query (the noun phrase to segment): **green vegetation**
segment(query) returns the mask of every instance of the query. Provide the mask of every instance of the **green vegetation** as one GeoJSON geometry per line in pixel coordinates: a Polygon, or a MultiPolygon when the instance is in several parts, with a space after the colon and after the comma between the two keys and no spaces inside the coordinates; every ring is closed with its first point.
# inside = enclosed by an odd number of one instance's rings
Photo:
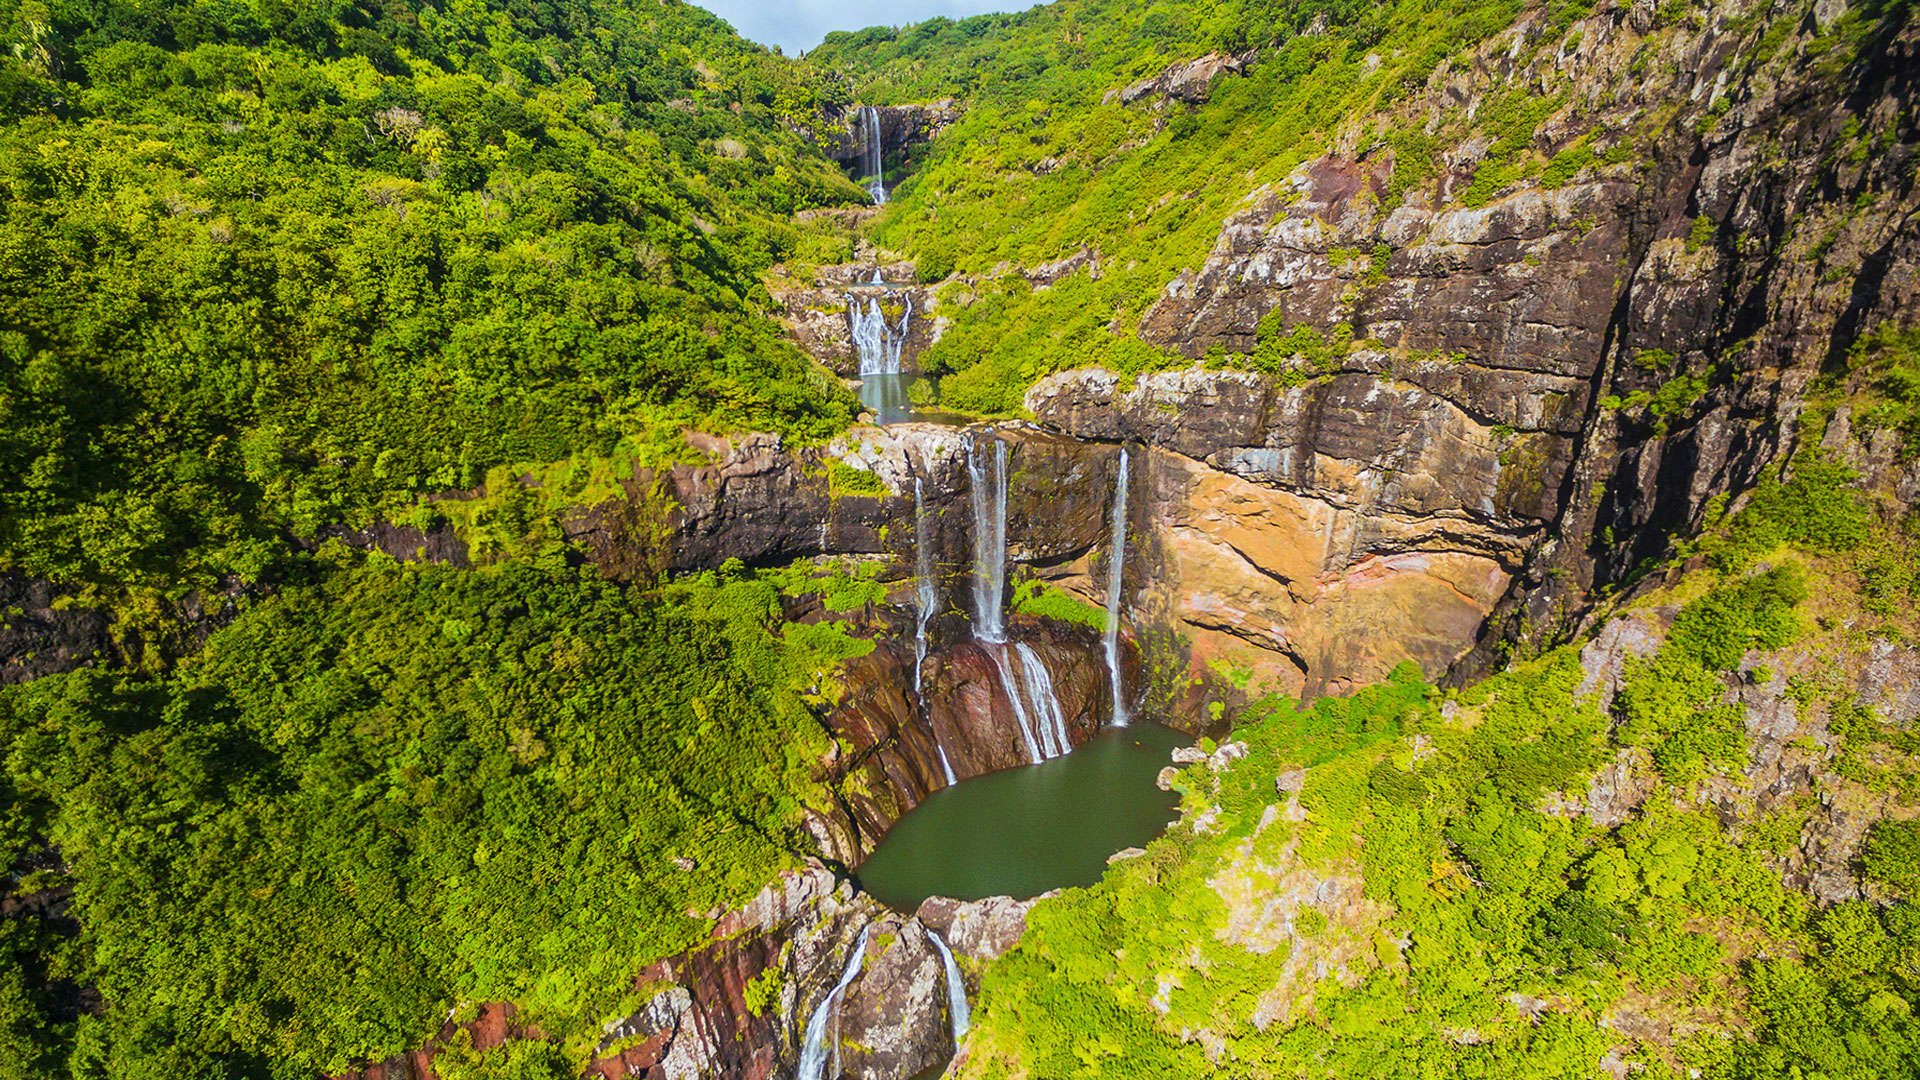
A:
{"type": "MultiPolygon", "coordinates": [[[[1021,945],[986,973],[966,1076],[1587,1076],[1609,1052],[1654,1076],[1739,1080],[1909,1076],[1920,1067],[1919,917],[1906,901],[1920,885],[1920,826],[1902,813],[1873,827],[1859,865],[1889,904],[1850,902],[1823,909],[1782,882],[1783,859],[1800,849],[1812,797],[1767,813],[1720,816],[1695,785],[1745,767],[1746,718],[1731,694],[1750,658],[1749,683],[1853,640],[1807,611],[1850,611],[1860,566],[1904,560],[1906,550],[1874,523],[1837,464],[1806,454],[1681,552],[1708,556],[1696,577],[1641,603],[1677,607],[1659,650],[1627,665],[1609,710],[1599,708],[1576,642],[1444,696],[1404,665],[1384,684],[1303,708],[1284,698],[1263,698],[1240,711],[1233,734],[1250,752],[1219,774],[1194,765],[1179,777],[1187,821],[1094,886],[1036,906],[1021,945]],[[1631,762],[1646,794],[1616,781],[1622,825],[1580,814],[1594,769],[1617,759],[1631,762]],[[1617,1016],[1654,1017],[1670,1037],[1624,1037],[1617,1016]]],[[[1824,709],[1838,780],[1822,780],[1821,792],[1884,791],[1911,801],[1913,737],[1883,725],[1836,680],[1787,691],[1801,709],[1824,709]]]]}
{"type": "Polygon", "coordinates": [[[1037,617],[1082,625],[1104,633],[1107,620],[1106,610],[1049,583],[1035,579],[1017,584],[1012,595],[1012,607],[1015,612],[1033,615],[1037,617]]]}
{"type": "Polygon", "coordinates": [[[803,244],[792,211],[860,197],[798,134],[843,93],[805,68],[743,43],[710,15],[679,2],[566,5],[328,2],[290,5],[9,0],[0,9],[0,393],[0,567],[94,588],[107,601],[129,588],[174,596],[230,576],[256,580],[286,554],[285,534],[403,512],[425,493],[473,486],[495,466],[622,453],[641,456],[684,426],[755,427],[817,438],[853,416],[853,399],[756,314],[767,302],[757,274],[803,244]]]}
{"type": "MultiPolygon", "coordinates": [[[[967,97],[968,111],[939,139],[918,171],[903,180],[873,233],[877,241],[940,269],[981,275],[1003,261],[1032,266],[1090,248],[1104,255],[1100,281],[1078,274],[1038,291],[1016,275],[967,283],[976,298],[921,361],[941,382],[942,403],[976,412],[1016,412],[1026,385],[1061,367],[1099,364],[1129,374],[1185,362],[1139,340],[1133,327],[1176,272],[1197,265],[1214,243],[1221,223],[1245,195],[1327,150],[1333,128],[1353,116],[1390,113],[1440,63],[1510,24],[1519,9],[1505,0],[1441,7],[1409,1],[1379,7],[1329,0],[1305,3],[1079,0],[1024,12],[831,35],[808,59],[847,72],[862,100],[906,101],[951,95],[967,97]],[[1258,45],[1262,55],[1244,76],[1221,76],[1202,106],[1172,105],[1162,113],[1106,98],[1109,91],[1211,50],[1237,51],[1258,45]]],[[[1437,176],[1437,155],[1460,131],[1431,136],[1396,126],[1379,137],[1395,153],[1394,198],[1437,176]]],[[[1384,253],[1374,252],[1359,287],[1384,281],[1384,253]]],[[[1516,148],[1530,145],[1536,119],[1519,134],[1501,132],[1516,148]]],[[[1517,109],[1533,117],[1541,99],[1515,95],[1517,109]]]]}
{"type": "MultiPolygon", "coordinates": [[[[633,1007],[621,994],[641,965],[700,941],[709,924],[692,913],[742,901],[794,856],[800,810],[828,798],[813,777],[826,738],[807,708],[826,669],[871,647],[830,624],[783,624],[776,582],[700,575],[653,594],[620,589],[579,571],[514,562],[485,572],[406,568],[376,557],[359,566],[328,566],[214,636],[201,654],[166,677],[82,671],[0,691],[0,822],[9,864],[65,861],[40,887],[71,882],[84,937],[45,956],[53,976],[95,986],[111,1007],[64,1026],[35,1013],[33,980],[0,980],[0,1030],[87,1076],[310,1076],[422,1044],[454,1001],[513,1000],[529,1021],[560,1037],[594,1037],[600,1023],[633,1007]]],[[[34,927],[6,923],[9,950],[34,927]]]]}

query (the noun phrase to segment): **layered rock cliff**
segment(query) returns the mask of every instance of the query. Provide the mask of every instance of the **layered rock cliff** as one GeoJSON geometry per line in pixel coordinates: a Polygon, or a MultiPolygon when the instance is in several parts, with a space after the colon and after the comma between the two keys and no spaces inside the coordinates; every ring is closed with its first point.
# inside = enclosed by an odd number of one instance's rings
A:
{"type": "Polygon", "coordinates": [[[1920,33],[1897,20],[1844,26],[1825,8],[1788,30],[1717,8],[1693,34],[1659,27],[1649,5],[1619,6],[1575,23],[1560,49],[1542,48],[1548,16],[1533,12],[1451,65],[1383,121],[1437,130],[1506,93],[1538,95],[1556,106],[1528,149],[1571,167],[1483,183],[1501,167],[1482,138],[1453,147],[1439,176],[1410,187],[1396,181],[1396,151],[1357,123],[1280,185],[1252,192],[1202,264],[1176,277],[1139,321],[1142,338],[1190,356],[1250,354],[1289,331],[1323,344],[1282,377],[1213,364],[1126,381],[1098,369],[1053,375],[1029,390],[1025,405],[1042,425],[1080,438],[1139,440],[1155,447],[1158,600],[1141,599],[1140,617],[1166,620],[1192,640],[1197,667],[1216,660],[1309,693],[1377,677],[1401,657],[1465,679],[1485,670],[1503,640],[1555,641],[1576,626],[1594,591],[1616,586],[1699,521],[1713,496],[1740,493],[1793,448],[1809,384],[1843,371],[1850,344],[1878,326],[1913,326],[1920,283],[1920,214],[1913,101],[1920,33]]]}

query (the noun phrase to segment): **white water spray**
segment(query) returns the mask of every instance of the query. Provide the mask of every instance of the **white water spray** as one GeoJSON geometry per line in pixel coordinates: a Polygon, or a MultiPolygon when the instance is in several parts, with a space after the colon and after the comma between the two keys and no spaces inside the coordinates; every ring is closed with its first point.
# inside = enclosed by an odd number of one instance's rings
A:
{"type": "Polygon", "coordinates": [[[861,106],[859,115],[864,131],[863,169],[867,178],[867,189],[875,204],[884,204],[888,201],[883,172],[883,159],[880,123],[877,109],[870,106],[861,106]]]}
{"type": "Polygon", "coordinates": [[[1117,481],[1113,503],[1107,574],[1106,620],[1103,644],[1112,692],[1112,725],[1125,727],[1129,722],[1119,660],[1119,637],[1127,519],[1127,504],[1129,473],[1129,458],[1127,449],[1123,446],[1120,452],[1117,481]]]}
{"type": "Polygon", "coordinates": [[[973,579],[975,607],[975,636],[981,641],[999,643],[1005,641],[1002,605],[1005,584],[1007,487],[1005,444],[994,438],[991,462],[983,461],[978,447],[969,441],[967,449],[971,504],[974,518],[974,538],[975,560],[973,579]]]}
{"type": "Polygon", "coordinates": [[[908,334],[912,312],[911,294],[902,294],[903,310],[897,325],[888,323],[880,297],[868,297],[863,304],[860,297],[848,292],[846,299],[850,336],[859,360],[860,375],[901,374],[903,349],[908,334]]]}
{"type": "MultiPolygon", "coordinates": [[[[796,1073],[796,1080],[825,1080],[828,1055],[826,1032],[829,1019],[834,1020],[837,1034],[838,1006],[842,995],[847,987],[858,975],[862,967],[867,939],[867,928],[862,928],[854,952],[839,980],[824,1000],[815,1009],[808,1022],[800,1060],[796,1073]]],[[[834,1072],[838,1075],[838,1037],[833,1040],[834,1072]]]]}
{"type": "Polygon", "coordinates": [[[1024,642],[1015,644],[1014,648],[1020,662],[1021,679],[1027,690],[1029,700],[1049,758],[1064,754],[1072,748],[1062,710],[1050,678],[1050,672],[1036,650],[1024,642]]]}
{"type": "Polygon", "coordinates": [[[925,928],[926,935],[941,955],[945,970],[949,1000],[949,1013],[952,1035],[956,1049],[970,1026],[970,1014],[965,985],[952,953],[944,941],[930,928],[925,928]]]}
{"type": "Polygon", "coordinates": [[[1005,658],[1006,647],[1003,642],[984,643],[983,650],[993,664],[1001,686],[1011,704],[1030,762],[1037,763],[1056,755],[1036,743],[1034,725],[1020,689],[1017,685],[1005,658]]]}

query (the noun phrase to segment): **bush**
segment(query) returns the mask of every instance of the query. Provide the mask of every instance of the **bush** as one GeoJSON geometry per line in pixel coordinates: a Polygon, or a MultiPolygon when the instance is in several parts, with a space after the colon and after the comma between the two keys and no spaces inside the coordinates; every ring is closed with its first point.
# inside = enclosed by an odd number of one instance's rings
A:
{"type": "Polygon", "coordinates": [[[1870,831],[1861,860],[1861,868],[1867,880],[1905,896],[1920,897],[1920,820],[1883,820],[1875,824],[1870,831]]]}

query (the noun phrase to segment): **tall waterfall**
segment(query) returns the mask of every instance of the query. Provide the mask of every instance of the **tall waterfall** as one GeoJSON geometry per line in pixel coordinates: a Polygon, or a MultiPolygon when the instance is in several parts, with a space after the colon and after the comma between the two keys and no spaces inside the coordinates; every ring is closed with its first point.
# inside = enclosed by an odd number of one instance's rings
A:
{"type": "MultiPolygon", "coordinates": [[[[831,1019],[837,1022],[839,1001],[846,988],[861,971],[867,939],[867,928],[862,928],[855,950],[839,980],[827,996],[816,1008],[810,1018],[806,1029],[800,1061],[795,1075],[797,1080],[826,1080],[825,1068],[828,1058],[827,1024],[831,1019]]],[[[834,1072],[838,1074],[838,1038],[833,1039],[832,1055],[836,1065],[834,1072]]]]}
{"type": "Polygon", "coordinates": [[[1005,443],[996,438],[989,458],[976,443],[968,442],[967,455],[974,526],[973,588],[975,612],[975,637],[994,666],[998,680],[1012,707],[1030,761],[1035,763],[1067,753],[1072,748],[1049,673],[1037,653],[1024,643],[1007,646],[1003,607],[1007,557],[1007,453],[1005,443]]]}
{"type": "Polygon", "coordinates": [[[1007,547],[1006,527],[1007,497],[1005,444],[995,438],[991,462],[983,461],[977,445],[968,443],[968,460],[974,528],[975,561],[973,579],[976,623],[975,634],[980,641],[999,643],[1005,641],[1003,608],[1007,547]]]}
{"type": "Polygon", "coordinates": [[[1127,519],[1127,505],[1129,474],[1129,458],[1127,449],[1123,446],[1120,452],[1117,481],[1113,503],[1107,574],[1106,620],[1103,644],[1112,692],[1112,724],[1123,727],[1129,722],[1119,660],[1119,636],[1127,519]]]}
{"type": "MultiPolygon", "coordinates": [[[[928,626],[939,598],[934,576],[935,572],[929,525],[926,517],[922,479],[916,475],[914,481],[916,565],[916,602],[915,661],[913,677],[914,694],[921,700],[924,713],[923,668],[929,649],[928,626]]],[[[934,730],[934,740],[946,783],[950,786],[958,782],[938,733],[934,730]]]]}
{"type": "Polygon", "coordinates": [[[850,293],[846,297],[850,333],[859,361],[859,370],[862,375],[901,373],[902,352],[908,333],[912,312],[911,294],[903,294],[904,307],[898,325],[889,325],[879,297],[867,297],[863,305],[860,297],[850,293]]]}
{"type": "Polygon", "coordinates": [[[925,928],[926,935],[941,955],[945,970],[949,1000],[949,1012],[952,1037],[957,1048],[970,1026],[970,1014],[964,981],[948,946],[931,928],[925,928]]]}
{"type": "Polygon", "coordinates": [[[858,112],[864,135],[863,170],[867,178],[867,189],[876,204],[885,204],[888,198],[883,173],[883,157],[879,116],[877,110],[870,106],[862,106],[858,112]]]}

